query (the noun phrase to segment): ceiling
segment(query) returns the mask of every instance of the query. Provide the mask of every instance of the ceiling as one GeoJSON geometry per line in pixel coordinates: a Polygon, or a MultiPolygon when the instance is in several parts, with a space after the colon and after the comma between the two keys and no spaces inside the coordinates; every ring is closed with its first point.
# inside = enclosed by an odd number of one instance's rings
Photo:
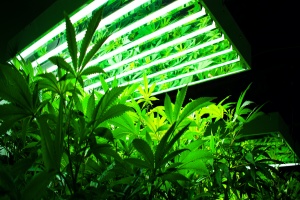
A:
{"type": "MultiPolygon", "coordinates": [[[[261,109],[266,112],[279,112],[290,128],[294,141],[300,140],[298,133],[300,128],[299,123],[299,107],[298,102],[299,98],[297,94],[299,91],[297,86],[299,82],[296,76],[296,68],[299,67],[300,43],[297,28],[300,18],[298,8],[295,0],[286,0],[280,5],[278,1],[270,0],[221,0],[228,9],[244,34],[248,40],[252,48],[252,69],[249,71],[201,84],[201,86],[193,86],[189,88],[191,98],[196,95],[199,96],[215,96],[221,99],[232,94],[232,101],[235,101],[243,90],[252,82],[250,89],[246,95],[246,100],[251,100],[260,105],[264,103],[269,102],[261,109]]],[[[8,0],[0,6],[0,61],[3,61],[2,56],[7,53],[6,42],[25,27],[48,7],[57,0],[30,0],[26,1],[16,0],[8,0]]]]}

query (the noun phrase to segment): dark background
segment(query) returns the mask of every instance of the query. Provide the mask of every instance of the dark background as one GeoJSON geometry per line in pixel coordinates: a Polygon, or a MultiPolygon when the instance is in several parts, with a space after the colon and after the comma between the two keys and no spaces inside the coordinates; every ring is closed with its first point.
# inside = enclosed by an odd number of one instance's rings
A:
{"type": "MultiPolygon", "coordinates": [[[[195,86],[189,88],[188,93],[190,98],[202,96],[214,96],[221,100],[226,96],[231,95],[231,100],[235,102],[243,90],[252,82],[250,89],[246,95],[246,100],[251,100],[259,105],[268,102],[263,108],[266,113],[271,112],[279,112],[285,122],[290,128],[290,132],[295,142],[300,141],[299,130],[299,91],[298,86],[300,77],[298,77],[300,54],[300,36],[298,28],[300,24],[299,8],[295,0],[276,1],[272,0],[223,0],[223,4],[227,7],[236,22],[246,37],[250,44],[252,49],[252,62],[250,71],[208,82],[195,86]]],[[[25,27],[48,7],[56,1],[54,0],[29,0],[25,1],[17,0],[10,0],[0,2],[0,62],[7,51],[6,46],[6,42],[25,27]]]]}

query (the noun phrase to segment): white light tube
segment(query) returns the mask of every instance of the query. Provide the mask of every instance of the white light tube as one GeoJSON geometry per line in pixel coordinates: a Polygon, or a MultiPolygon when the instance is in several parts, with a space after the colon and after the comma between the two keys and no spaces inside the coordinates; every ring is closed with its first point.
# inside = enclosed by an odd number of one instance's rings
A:
{"type": "MultiPolygon", "coordinates": [[[[102,20],[101,21],[97,29],[103,28],[104,27],[108,24],[119,18],[138,7],[150,0],[140,0],[137,2],[138,1],[134,1],[128,4],[110,15],[102,20]]],[[[33,62],[33,67],[36,67],[37,65],[42,63],[47,60],[51,57],[56,55],[60,52],[67,48],[67,42],[65,42],[58,47],[47,53],[43,56],[34,61],[33,62]]],[[[76,35],[76,40],[77,42],[83,39],[85,35],[86,30],[85,30],[80,33],[76,35]]]]}
{"type": "MultiPolygon", "coordinates": [[[[222,63],[218,64],[213,66],[198,70],[184,74],[168,79],[160,82],[156,83],[156,86],[169,82],[174,81],[178,79],[182,79],[186,77],[195,75],[196,74],[204,72],[210,70],[214,69],[227,65],[234,63],[239,61],[240,59],[239,58],[237,59],[232,60],[222,63]]],[[[151,85],[148,86],[151,87],[151,85]]]]}
{"type": "MultiPolygon", "coordinates": [[[[195,64],[199,62],[201,62],[208,59],[228,53],[232,51],[232,48],[219,52],[194,60],[184,63],[174,67],[163,70],[153,74],[146,76],[149,78],[151,78],[159,75],[162,74],[173,71],[177,70],[186,66],[195,64]]],[[[91,89],[96,88],[102,85],[100,84],[102,83],[98,82],[96,83],[95,83],[85,87],[84,89],[87,91],[88,91],[91,89]]],[[[144,79],[143,78],[140,78],[133,80],[123,84],[120,84],[120,86],[125,86],[123,85],[131,84],[135,83],[140,82],[144,79]]]]}
{"type": "MultiPolygon", "coordinates": [[[[183,63],[174,67],[173,67],[166,69],[160,71],[147,76],[149,78],[153,78],[153,77],[173,71],[178,70],[184,67],[189,65],[193,65],[215,57],[218,56],[225,54],[226,54],[232,51],[232,48],[219,52],[203,57],[199,58],[195,60],[190,61],[185,63],[183,63]]],[[[134,80],[133,80],[129,82],[130,84],[142,81],[143,79],[144,78],[139,78],[134,80]]]]}
{"type": "MultiPolygon", "coordinates": [[[[153,13],[126,27],[115,33],[108,38],[105,43],[107,43],[141,26],[157,18],[162,16],[171,11],[187,3],[192,0],[182,0],[180,1],[176,1],[161,9],[153,13]]],[[[47,69],[47,72],[51,72],[57,69],[57,66],[52,66],[47,69]]],[[[76,36],[77,41],[83,38],[85,36],[81,33],[76,36]]],[[[58,49],[57,51],[53,50],[56,53],[52,53],[51,56],[52,56],[58,53],[64,49],[58,49]]],[[[71,62],[71,58],[67,58],[69,59],[66,59],[66,62],[71,62]]],[[[93,75],[95,76],[93,76],[87,78],[92,78],[97,75],[93,75]]],[[[44,60],[40,60],[39,62],[43,61],[47,60],[46,59],[44,60]]],[[[62,48],[67,48],[67,45],[62,48]]],[[[50,57],[49,55],[48,58],[50,57]]],[[[127,61],[130,62],[132,61],[127,61]]]]}
{"type": "MultiPolygon", "coordinates": [[[[54,29],[39,40],[33,44],[28,48],[23,51],[20,55],[24,58],[25,58],[41,46],[57,35],[65,30],[65,22],[64,22],[58,26],[54,29]]],[[[78,12],[71,17],[70,16],[70,20],[74,23],[81,19],[93,11],[97,8],[101,6],[107,2],[109,0],[97,0],[93,1],[88,5],[78,12]]]]}
{"type": "MultiPolygon", "coordinates": [[[[170,60],[181,56],[198,50],[205,47],[209,46],[222,41],[224,40],[224,36],[222,34],[222,37],[208,42],[183,51],[172,55],[158,60],[156,60],[150,63],[134,69],[126,72],[124,72],[121,74],[116,75],[117,80],[118,79],[129,75],[139,71],[144,70],[156,65],[170,60]]],[[[111,77],[105,80],[107,82],[113,81],[114,77],[111,77]]],[[[217,56],[217,55],[212,54],[212,57],[217,56]]],[[[208,58],[204,57],[206,58],[204,59],[210,59],[208,58]]],[[[107,72],[106,69],[105,71],[107,72]]],[[[163,73],[165,73],[164,71],[163,73]]]]}
{"type": "Polygon", "coordinates": [[[115,50],[111,52],[101,56],[91,61],[87,64],[87,66],[91,66],[95,65],[100,62],[129,49],[144,42],[148,40],[159,36],[186,23],[196,19],[204,15],[205,15],[205,10],[203,9],[199,12],[184,18],[170,25],[160,29],[135,41],[130,43],[115,50]]]}
{"type": "MultiPolygon", "coordinates": [[[[130,58],[117,63],[104,69],[106,73],[107,72],[119,68],[119,67],[139,59],[149,55],[160,51],[166,48],[185,41],[196,36],[204,33],[214,29],[215,28],[215,24],[214,23],[211,25],[193,32],[187,35],[181,37],[169,42],[163,44],[157,47],[139,54],[130,58]]],[[[192,51],[194,51],[200,48],[207,46],[200,45],[179,53],[175,55],[170,56],[164,59],[168,60],[178,56],[183,55],[192,51]]],[[[164,61],[157,62],[159,61],[155,61],[147,65],[148,66],[147,68],[159,63],[163,62],[164,61]]],[[[129,73],[136,70],[140,70],[138,67],[137,69],[126,72],[122,74],[122,76],[126,76],[128,72],[129,73]]],[[[88,77],[88,78],[92,78],[96,76],[98,76],[94,74],[89,76],[88,77]]],[[[216,43],[215,39],[214,42],[210,42],[209,45],[216,43]]],[[[221,41],[219,37],[218,42],[221,41]]],[[[225,38],[221,39],[222,40],[225,38]]]]}

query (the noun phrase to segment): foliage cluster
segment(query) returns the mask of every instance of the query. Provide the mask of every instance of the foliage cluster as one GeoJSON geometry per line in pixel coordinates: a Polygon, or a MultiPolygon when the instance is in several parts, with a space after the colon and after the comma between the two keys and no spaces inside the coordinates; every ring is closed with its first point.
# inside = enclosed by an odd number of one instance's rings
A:
{"type": "Polygon", "coordinates": [[[72,60],[70,64],[57,55],[48,59],[59,68],[57,73],[48,73],[38,68],[33,68],[30,62],[16,59],[10,64],[2,64],[0,70],[0,96],[1,100],[0,111],[0,148],[5,154],[1,156],[0,171],[0,189],[1,199],[155,199],[285,199],[288,193],[291,199],[299,198],[299,174],[286,177],[267,164],[279,162],[270,157],[265,146],[255,146],[244,139],[240,132],[244,125],[262,114],[260,107],[250,108],[252,102],[243,100],[248,88],[243,92],[237,102],[225,103],[226,99],[214,104],[215,97],[202,97],[193,100],[184,105],[187,87],[182,88],[177,95],[174,103],[166,93],[163,106],[155,106],[151,103],[157,99],[151,96],[154,87],[147,88],[147,77],[144,77],[144,87],[136,85],[120,86],[113,84],[111,88],[102,80],[103,93],[96,91],[84,92],[84,80],[88,74],[105,73],[100,66],[87,66],[88,62],[92,59],[107,38],[102,36],[91,49],[87,49],[101,18],[102,9],[98,9],[90,21],[85,36],[79,48],[75,38],[75,30],[67,14],[65,17],[66,21],[68,49],[72,60]],[[136,101],[131,95],[137,87],[143,97],[136,101]],[[217,129],[209,129],[210,125],[223,122],[217,129]]]}

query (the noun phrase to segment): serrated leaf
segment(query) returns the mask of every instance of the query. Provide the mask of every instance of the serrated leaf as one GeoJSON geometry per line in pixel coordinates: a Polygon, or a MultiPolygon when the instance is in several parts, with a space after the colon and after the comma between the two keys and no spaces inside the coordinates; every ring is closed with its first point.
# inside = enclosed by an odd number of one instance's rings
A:
{"type": "Polygon", "coordinates": [[[179,168],[182,169],[192,170],[200,174],[201,175],[208,175],[209,173],[209,172],[205,164],[202,160],[196,159],[198,160],[196,160],[192,162],[185,163],[179,168]]]}
{"type": "Polygon", "coordinates": [[[75,72],[69,63],[68,63],[62,58],[58,56],[52,56],[54,57],[50,57],[49,59],[53,64],[58,66],[58,67],[63,69],[67,71],[68,72],[69,72],[75,76],[76,76],[75,73],[75,72]]]}
{"type": "Polygon", "coordinates": [[[121,94],[123,93],[126,88],[126,86],[124,87],[117,87],[113,88],[106,93],[105,94],[101,99],[98,104],[99,105],[98,108],[99,109],[98,112],[103,113],[101,112],[106,112],[116,101],[121,94]]]}
{"type": "Polygon", "coordinates": [[[199,150],[195,150],[188,153],[186,157],[181,157],[180,161],[184,163],[187,163],[192,162],[196,160],[204,160],[213,159],[213,157],[212,153],[206,150],[205,150],[197,149],[199,150]]]}
{"type": "Polygon", "coordinates": [[[86,54],[86,52],[90,43],[92,40],[94,34],[97,29],[98,26],[102,18],[102,14],[104,7],[103,5],[102,7],[97,10],[92,16],[87,27],[84,38],[83,37],[82,43],[80,49],[80,54],[78,64],[78,66],[81,66],[83,60],[86,54]]]}
{"type": "Polygon", "coordinates": [[[183,120],[189,116],[195,111],[205,106],[206,106],[210,105],[212,100],[216,98],[213,97],[202,97],[204,98],[199,98],[195,100],[194,100],[186,105],[182,111],[181,115],[180,115],[178,120],[178,124],[182,122],[183,120]]]}
{"type": "Polygon", "coordinates": [[[84,58],[83,63],[82,61],[81,72],[84,69],[87,64],[93,57],[97,52],[106,40],[107,40],[108,36],[106,36],[97,41],[95,45],[92,48],[86,55],[84,58]]]}
{"type": "Polygon", "coordinates": [[[105,73],[105,71],[99,66],[90,66],[92,67],[85,68],[81,73],[81,75],[89,75],[99,73],[99,74],[101,73],[105,73]]]}
{"type": "Polygon", "coordinates": [[[181,154],[183,152],[189,150],[187,149],[182,149],[174,151],[165,157],[161,163],[161,165],[156,167],[157,168],[158,168],[165,165],[165,164],[173,159],[177,156],[181,154]]]}
{"type": "Polygon", "coordinates": [[[12,103],[13,103],[17,104],[25,109],[30,110],[32,109],[32,93],[31,93],[29,88],[28,83],[18,70],[13,66],[9,65],[0,64],[0,97],[12,103]]]}
{"type": "Polygon", "coordinates": [[[77,50],[78,52],[76,38],[75,29],[71,22],[69,17],[68,17],[67,13],[64,13],[65,17],[66,27],[66,33],[68,48],[69,53],[71,57],[73,65],[75,71],[77,71],[77,50]]]}
{"type": "Polygon", "coordinates": [[[147,142],[141,139],[134,139],[132,142],[133,145],[137,151],[141,153],[143,157],[150,167],[150,168],[154,169],[154,156],[152,151],[151,148],[147,142]]]}
{"type": "Polygon", "coordinates": [[[121,104],[117,104],[119,105],[115,105],[109,108],[109,110],[105,111],[107,112],[101,114],[97,119],[97,123],[101,123],[109,119],[111,119],[117,117],[118,117],[124,113],[128,111],[132,111],[132,108],[121,104]]]}

